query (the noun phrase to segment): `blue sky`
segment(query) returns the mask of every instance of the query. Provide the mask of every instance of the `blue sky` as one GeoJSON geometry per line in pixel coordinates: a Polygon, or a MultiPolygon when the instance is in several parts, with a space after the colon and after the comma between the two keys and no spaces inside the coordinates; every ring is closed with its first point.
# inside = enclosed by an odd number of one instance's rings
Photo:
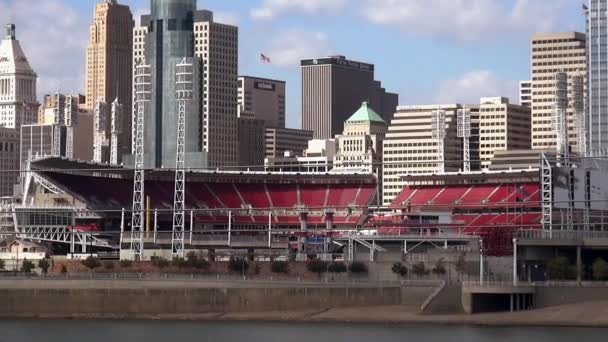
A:
{"type": "MultiPolygon", "coordinates": [[[[199,2],[199,7],[216,11],[216,20],[237,24],[240,29],[240,74],[287,80],[288,127],[300,127],[299,76],[298,62],[300,58],[339,54],[376,65],[376,78],[382,81],[387,90],[400,93],[400,104],[417,104],[441,102],[476,102],[482,96],[517,96],[517,81],[529,78],[529,42],[532,32],[584,30],[584,19],[581,12],[581,0],[207,0],[199,2]],[[270,64],[259,63],[259,52],[267,54],[274,61],[270,64]]],[[[18,36],[39,76],[39,95],[57,90],[82,92],[84,88],[84,60],[88,26],[93,14],[94,0],[0,0],[0,25],[13,20],[18,26],[18,36]]],[[[148,12],[149,0],[117,0],[130,6],[135,15],[148,12]]]]}

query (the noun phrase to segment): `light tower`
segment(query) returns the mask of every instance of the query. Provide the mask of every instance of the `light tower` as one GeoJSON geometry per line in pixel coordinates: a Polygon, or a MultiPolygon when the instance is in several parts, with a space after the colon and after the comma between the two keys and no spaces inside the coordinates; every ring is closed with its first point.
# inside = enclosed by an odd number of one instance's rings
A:
{"type": "Polygon", "coordinates": [[[110,141],[110,164],[117,165],[119,160],[118,155],[118,144],[119,146],[118,138],[122,133],[122,127],[123,109],[123,105],[119,103],[118,98],[116,98],[111,104],[110,141]]]}
{"type": "Polygon", "coordinates": [[[587,143],[586,136],[587,130],[586,123],[584,89],[584,77],[581,75],[572,76],[572,97],[574,110],[577,135],[577,147],[579,155],[582,157],[586,157],[587,143]]]}
{"type": "Polygon", "coordinates": [[[432,138],[436,140],[437,146],[437,173],[445,173],[445,161],[444,142],[446,134],[445,125],[446,114],[445,110],[439,109],[431,112],[431,120],[432,138]]]}
{"type": "Polygon", "coordinates": [[[556,145],[558,156],[562,157],[567,160],[569,152],[568,133],[567,117],[568,99],[568,75],[564,72],[559,72],[555,74],[555,93],[553,105],[553,126],[556,133],[556,145]]]}
{"type": "Polygon", "coordinates": [[[146,64],[144,60],[140,65],[136,66],[134,81],[135,81],[135,100],[137,104],[136,125],[134,176],[133,203],[131,233],[131,244],[130,253],[131,260],[139,261],[143,259],[143,249],[144,209],[144,130],[145,127],[144,122],[145,107],[151,100],[151,66],[146,64]]]}
{"type": "Polygon", "coordinates": [[[95,104],[94,119],[94,140],[93,157],[93,161],[100,163],[107,162],[104,157],[104,148],[107,144],[106,130],[107,122],[107,104],[102,97],[97,99],[95,104]]]}
{"type": "Polygon", "coordinates": [[[53,141],[51,155],[54,156],[61,156],[61,127],[65,122],[65,96],[57,92],[55,95],[55,103],[53,123],[53,141]]]}
{"type": "Polygon", "coordinates": [[[176,84],[177,120],[176,167],[174,195],[174,203],[172,235],[172,258],[184,258],[184,235],[185,213],[185,154],[186,132],[186,108],[187,102],[193,100],[194,84],[194,67],[192,58],[184,58],[180,63],[176,65],[176,84]]]}
{"type": "Polygon", "coordinates": [[[458,137],[463,139],[463,170],[466,174],[471,171],[470,148],[471,126],[471,113],[470,109],[465,107],[457,111],[457,133],[458,137]]]}
{"type": "Polygon", "coordinates": [[[77,95],[69,95],[66,97],[65,108],[65,114],[66,136],[66,158],[74,158],[74,128],[78,123],[78,106],[79,100],[77,95]]]}

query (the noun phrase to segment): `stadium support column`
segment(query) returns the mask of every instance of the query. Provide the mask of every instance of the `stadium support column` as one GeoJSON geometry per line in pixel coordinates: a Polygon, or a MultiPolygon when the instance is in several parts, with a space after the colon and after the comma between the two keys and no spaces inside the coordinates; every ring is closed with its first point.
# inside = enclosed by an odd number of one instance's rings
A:
{"type": "Polygon", "coordinates": [[[432,138],[436,140],[437,146],[437,158],[437,173],[444,173],[446,168],[445,161],[445,157],[444,144],[446,133],[445,124],[446,120],[446,114],[445,110],[439,109],[432,112],[431,117],[432,134],[432,138]]]}
{"type": "Polygon", "coordinates": [[[136,67],[135,74],[135,100],[137,104],[136,125],[134,179],[132,220],[131,233],[131,243],[130,252],[131,260],[138,261],[143,259],[143,253],[144,247],[143,243],[144,213],[144,146],[144,128],[145,106],[151,99],[151,67],[143,62],[136,67]]]}
{"type": "Polygon", "coordinates": [[[191,59],[184,58],[180,63],[176,65],[176,97],[178,109],[177,118],[176,166],[175,179],[173,216],[172,239],[172,258],[184,258],[184,237],[185,233],[184,229],[185,219],[185,159],[186,106],[193,98],[193,87],[194,69],[191,59]]]}

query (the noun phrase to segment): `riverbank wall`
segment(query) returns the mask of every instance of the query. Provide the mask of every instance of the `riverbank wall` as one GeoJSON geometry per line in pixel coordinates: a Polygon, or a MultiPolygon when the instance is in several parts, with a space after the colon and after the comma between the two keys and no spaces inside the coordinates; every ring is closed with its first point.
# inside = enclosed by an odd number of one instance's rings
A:
{"type": "Polygon", "coordinates": [[[26,285],[4,286],[0,288],[0,317],[65,317],[84,316],[107,317],[136,317],[160,315],[191,315],[211,313],[238,313],[284,311],[321,311],[333,308],[364,307],[391,305],[420,306],[435,288],[431,285],[422,286],[334,285],[290,285],[258,284],[228,287],[224,285],[160,282],[154,284],[142,282],[121,282],[118,287],[110,282],[94,281],[53,282],[50,286],[35,281],[26,285]]]}

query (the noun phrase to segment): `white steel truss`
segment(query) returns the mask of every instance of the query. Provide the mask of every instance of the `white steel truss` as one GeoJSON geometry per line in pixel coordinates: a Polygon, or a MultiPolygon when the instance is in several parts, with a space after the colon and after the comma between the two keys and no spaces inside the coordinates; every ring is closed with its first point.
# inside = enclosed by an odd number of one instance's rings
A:
{"type": "Polygon", "coordinates": [[[441,109],[431,112],[432,138],[436,140],[437,148],[437,173],[445,173],[445,158],[444,143],[446,135],[446,130],[445,126],[446,120],[446,111],[441,109]]]}
{"type": "Polygon", "coordinates": [[[548,230],[552,230],[553,214],[552,210],[553,206],[552,179],[552,164],[547,155],[543,153],[541,157],[541,177],[542,187],[541,191],[542,201],[542,219],[543,229],[548,230]]]}
{"type": "Polygon", "coordinates": [[[134,174],[133,205],[132,216],[131,235],[130,254],[131,260],[139,261],[143,259],[143,244],[144,222],[145,217],[144,208],[144,130],[145,105],[151,100],[151,67],[143,62],[136,67],[135,79],[137,111],[136,120],[136,138],[134,174]]]}
{"type": "Polygon", "coordinates": [[[177,122],[177,140],[175,186],[174,191],[174,202],[172,236],[172,258],[184,258],[185,201],[185,158],[186,106],[193,98],[193,88],[194,68],[191,59],[185,58],[176,66],[176,97],[178,109],[177,122]]]}
{"type": "Polygon", "coordinates": [[[470,144],[471,130],[471,110],[465,107],[463,109],[459,109],[457,113],[457,131],[458,137],[463,139],[463,172],[471,172],[470,144]]]}
{"type": "Polygon", "coordinates": [[[35,182],[36,183],[44,188],[53,194],[63,194],[64,192],[52,183],[45,178],[34,172],[33,174],[32,172],[32,176],[35,182]]]}
{"type": "Polygon", "coordinates": [[[22,226],[16,225],[16,234],[18,238],[49,242],[63,243],[72,245],[76,244],[104,248],[116,248],[107,241],[99,238],[89,233],[79,230],[73,229],[63,226],[22,226]]]}
{"type": "Polygon", "coordinates": [[[119,146],[118,138],[122,131],[122,125],[121,120],[123,116],[123,105],[118,102],[118,97],[112,102],[111,109],[111,113],[110,132],[111,136],[110,141],[110,163],[114,165],[119,164],[118,155],[118,144],[119,146]]]}

